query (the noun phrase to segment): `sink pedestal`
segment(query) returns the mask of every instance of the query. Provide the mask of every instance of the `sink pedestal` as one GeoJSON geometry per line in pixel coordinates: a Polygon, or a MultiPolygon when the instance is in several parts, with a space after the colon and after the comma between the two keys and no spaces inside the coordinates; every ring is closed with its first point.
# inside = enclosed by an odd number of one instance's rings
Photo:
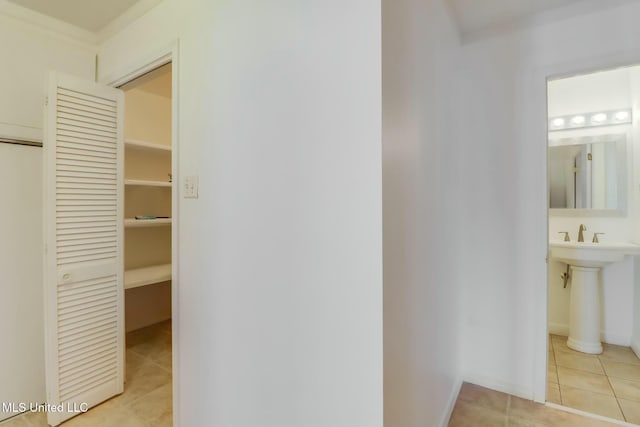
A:
{"type": "Polygon", "coordinates": [[[602,345],[600,341],[600,313],[599,270],[609,264],[623,261],[626,255],[640,255],[640,246],[629,243],[550,242],[550,255],[552,259],[570,265],[571,271],[570,321],[569,329],[570,335],[567,344],[570,348],[584,353],[598,354],[602,352],[602,345]]]}
{"type": "Polygon", "coordinates": [[[601,268],[597,267],[581,267],[571,265],[571,281],[570,310],[569,337],[567,342],[567,346],[577,351],[593,354],[599,354],[603,351],[600,339],[600,302],[599,281],[598,274],[601,268]]]}

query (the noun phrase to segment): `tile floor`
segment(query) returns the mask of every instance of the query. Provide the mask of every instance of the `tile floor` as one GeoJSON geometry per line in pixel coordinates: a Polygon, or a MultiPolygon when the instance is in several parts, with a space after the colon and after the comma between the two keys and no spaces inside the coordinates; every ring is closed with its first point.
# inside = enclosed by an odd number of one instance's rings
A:
{"type": "MultiPolygon", "coordinates": [[[[86,413],[73,418],[62,424],[61,427],[172,427],[171,323],[167,321],[128,333],[126,340],[126,380],[124,393],[109,400],[93,408],[86,413]]],[[[46,416],[41,413],[26,413],[0,423],[0,427],[47,427],[46,416]]]]}
{"type": "Polygon", "coordinates": [[[590,355],[569,349],[566,344],[567,337],[550,335],[547,383],[547,401],[565,406],[640,425],[640,361],[630,348],[606,344],[603,344],[603,353],[599,355],[590,355]]]}
{"type": "Polygon", "coordinates": [[[619,425],[551,408],[547,406],[468,383],[464,383],[462,387],[449,422],[448,427],[615,427],[619,425]]]}

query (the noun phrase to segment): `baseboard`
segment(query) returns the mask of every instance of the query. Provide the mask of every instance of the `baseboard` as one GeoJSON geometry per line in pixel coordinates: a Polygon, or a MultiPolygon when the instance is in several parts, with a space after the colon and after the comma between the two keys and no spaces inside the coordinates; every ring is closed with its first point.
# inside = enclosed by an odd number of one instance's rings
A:
{"type": "Polygon", "coordinates": [[[470,383],[493,390],[509,394],[528,400],[533,400],[534,394],[533,389],[528,388],[524,388],[515,384],[498,380],[497,379],[475,374],[467,373],[464,377],[464,382],[470,383]]]}
{"type": "Polygon", "coordinates": [[[631,336],[624,336],[617,334],[610,333],[603,331],[601,334],[601,341],[605,343],[622,346],[629,347],[631,344],[631,336]]]}
{"type": "Polygon", "coordinates": [[[447,427],[455,406],[458,397],[460,392],[463,381],[460,377],[457,381],[449,398],[449,401],[447,407],[439,424],[440,427],[447,427]]]}
{"type": "Polygon", "coordinates": [[[640,342],[636,341],[632,339],[631,345],[630,345],[633,352],[640,358],[640,342]]]}
{"type": "Polygon", "coordinates": [[[554,323],[549,322],[548,327],[549,334],[550,333],[556,335],[564,336],[568,336],[569,334],[569,326],[568,324],[564,324],[554,323]]]}
{"type": "MultiPolygon", "coordinates": [[[[631,340],[629,336],[625,336],[618,334],[605,331],[601,331],[600,336],[601,341],[605,343],[624,346],[629,346],[631,340]]],[[[556,335],[565,336],[569,336],[569,324],[549,323],[548,325],[548,329],[549,333],[556,335]]]]}
{"type": "Polygon", "coordinates": [[[558,410],[579,415],[583,417],[597,420],[602,421],[608,424],[632,427],[636,426],[636,424],[632,424],[621,420],[611,418],[569,407],[557,404],[550,402],[546,402],[545,406],[558,410]]]}

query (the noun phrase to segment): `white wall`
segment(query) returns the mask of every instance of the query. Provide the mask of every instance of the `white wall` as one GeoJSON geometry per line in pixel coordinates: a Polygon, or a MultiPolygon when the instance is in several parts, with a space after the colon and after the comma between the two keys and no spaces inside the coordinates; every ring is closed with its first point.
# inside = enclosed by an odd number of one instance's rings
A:
{"type": "Polygon", "coordinates": [[[595,2],[586,1],[539,16],[534,26],[521,26],[519,30],[469,41],[463,48],[464,81],[462,85],[459,116],[461,121],[462,136],[468,155],[461,157],[461,177],[465,194],[461,230],[464,240],[459,260],[463,284],[462,295],[462,364],[466,379],[527,397],[544,398],[546,308],[547,203],[546,166],[546,74],[567,74],[640,60],[640,30],[634,17],[640,13],[640,3],[635,3],[598,11],[595,2]]]}
{"type": "MultiPolygon", "coordinates": [[[[550,81],[548,88],[549,117],[610,110],[632,108],[636,94],[631,82],[638,70],[629,67],[550,81]]],[[[640,221],[634,213],[633,198],[637,192],[633,190],[634,174],[633,159],[634,147],[638,146],[630,125],[549,133],[551,138],[561,133],[563,137],[580,136],[603,132],[628,134],[626,151],[628,156],[626,191],[628,209],[620,216],[583,216],[564,213],[560,216],[552,212],[549,218],[549,240],[561,240],[560,231],[570,231],[571,241],[577,241],[579,224],[586,224],[585,241],[590,241],[594,232],[606,232],[599,241],[628,241],[633,232],[636,223],[640,221]]],[[[621,345],[629,346],[631,342],[634,306],[633,302],[635,281],[634,276],[633,260],[629,256],[624,262],[610,265],[604,268],[601,276],[602,290],[602,308],[601,337],[604,342],[621,345]]],[[[568,336],[569,328],[569,299],[571,284],[564,288],[563,281],[560,277],[566,270],[565,263],[549,262],[549,332],[568,336]]]]}
{"type": "MultiPolygon", "coordinates": [[[[43,401],[45,394],[44,385],[42,259],[42,148],[0,144],[0,264],[2,296],[0,300],[0,334],[2,341],[0,356],[0,402],[26,402],[43,401]]],[[[92,79],[94,75],[95,52],[79,43],[66,40],[51,32],[40,29],[3,14],[5,3],[0,3],[0,55],[2,62],[0,75],[0,137],[13,138],[40,139],[42,134],[44,90],[49,70],[56,69],[92,79]]],[[[15,415],[0,410],[0,420],[15,415]]]]}
{"type": "Polygon", "coordinates": [[[179,277],[173,282],[179,289],[177,328],[178,363],[176,371],[178,407],[175,425],[248,426],[382,426],[382,260],[381,183],[380,5],[366,0],[257,1],[225,2],[167,0],[103,45],[100,52],[100,78],[106,80],[175,40],[180,38],[179,81],[179,182],[188,175],[199,175],[199,199],[179,201],[179,277]]]}
{"type": "MultiPolygon", "coordinates": [[[[2,339],[2,350],[0,354],[0,402],[17,402],[40,401],[44,398],[44,356],[42,276],[42,252],[41,185],[42,175],[40,166],[41,148],[0,144],[0,195],[2,202],[0,214],[0,263],[2,296],[0,300],[0,335],[2,339]]],[[[0,410],[0,421],[14,414],[0,410]]]]}
{"type": "Polygon", "coordinates": [[[0,44],[0,55],[3,59],[0,73],[0,137],[36,139],[41,141],[42,135],[44,89],[49,70],[58,70],[93,80],[94,76],[96,49],[82,43],[69,40],[53,32],[3,14],[5,10],[4,1],[0,1],[0,40],[6,41],[0,44]]]}
{"type": "Polygon", "coordinates": [[[631,93],[631,79],[630,68],[622,68],[556,79],[549,81],[548,88],[548,111],[549,117],[631,108],[632,104],[631,93]]]}
{"type": "Polygon", "coordinates": [[[456,125],[451,90],[457,86],[457,64],[460,48],[455,27],[441,0],[384,0],[383,5],[383,165],[384,269],[384,402],[385,425],[389,427],[446,426],[450,409],[456,398],[460,383],[458,335],[458,292],[457,271],[459,267],[455,254],[458,249],[459,187],[457,162],[451,160],[459,158],[454,131],[456,125]]]}

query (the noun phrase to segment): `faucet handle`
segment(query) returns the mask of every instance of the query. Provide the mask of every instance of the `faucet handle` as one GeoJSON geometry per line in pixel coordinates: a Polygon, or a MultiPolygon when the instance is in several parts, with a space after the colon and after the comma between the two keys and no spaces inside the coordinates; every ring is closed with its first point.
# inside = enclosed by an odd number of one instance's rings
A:
{"type": "Polygon", "coordinates": [[[598,233],[594,233],[593,240],[592,238],[592,243],[599,243],[598,235],[602,235],[607,233],[603,233],[599,232],[598,233]]]}
{"type": "Polygon", "coordinates": [[[562,231],[557,233],[562,234],[564,233],[564,241],[566,242],[570,241],[569,233],[566,231],[562,231]]]}

